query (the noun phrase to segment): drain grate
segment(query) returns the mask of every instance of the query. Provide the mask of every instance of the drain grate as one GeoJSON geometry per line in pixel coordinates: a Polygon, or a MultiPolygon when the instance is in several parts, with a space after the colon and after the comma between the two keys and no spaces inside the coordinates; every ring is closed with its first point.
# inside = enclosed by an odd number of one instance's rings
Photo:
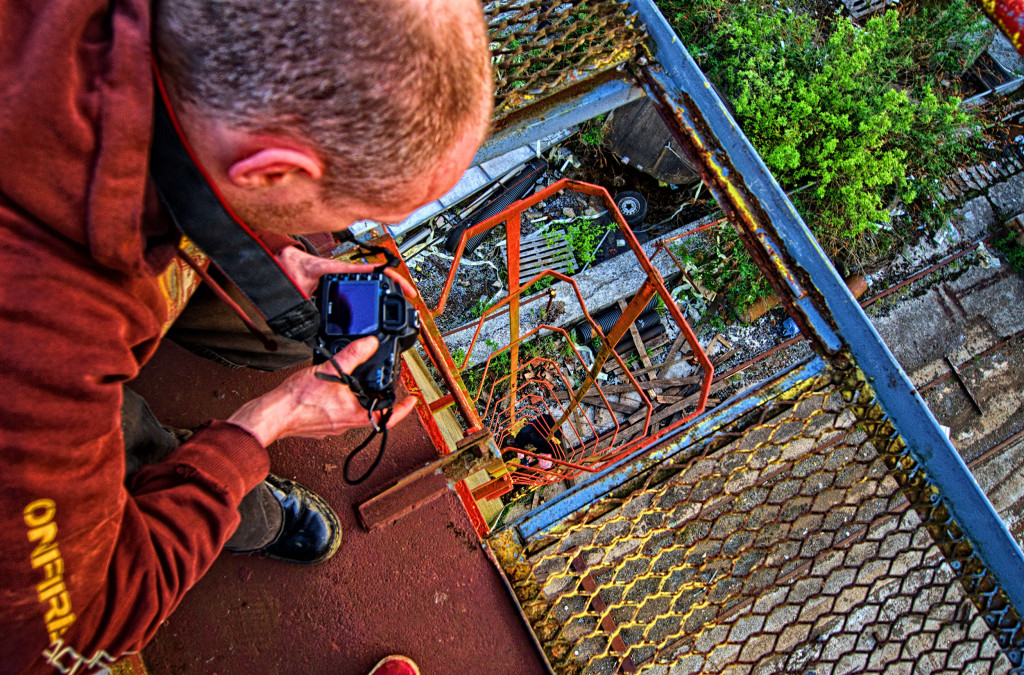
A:
{"type": "Polygon", "coordinates": [[[555,232],[535,234],[522,240],[520,250],[520,271],[521,279],[525,281],[548,269],[567,275],[575,272],[575,260],[571,245],[564,232],[556,231],[555,232]]]}

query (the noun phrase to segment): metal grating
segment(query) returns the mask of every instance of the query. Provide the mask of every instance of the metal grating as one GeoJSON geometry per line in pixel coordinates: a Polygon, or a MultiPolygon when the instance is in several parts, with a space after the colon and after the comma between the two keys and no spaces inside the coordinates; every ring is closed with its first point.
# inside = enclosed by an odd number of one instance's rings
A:
{"type": "Polygon", "coordinates": [[[817,673],[1007,673],[1014,667],[1002,649],[1018,655],[1024,636],[1019,621],[938,500],[927,478],[905,450],[858,371],[845,373],[822,371],[645,473],[631,484],[592,503],[552,529],[521,542],[513,531],[502,532],[493,543],[518,598],[557,673],[817,673]]]}
{"type": "MultiPolygon", "coordinates": [[[[572,55],[556,66],[548,37],[566,39],[580,9],[607,6],[627,16],[624,4],[488,3],[499,88],[496,118],[527,126],[544,119],[555,104],[569,109],[615,78],[643,86],[741,238],[819,357],[813,362],[682,426],[683,421],[652,434],[654,414],[615,453],[590,453],[601,460],[584,466],[566,455],[546,476],[523,468],[472,491],[474,498],[494,498],[498,481],[540,482],[591,473],[590,477],[488,540],[553,668],[558,673],[841,673],[1021,672],[1024,631],[1008,596],[1021,607],[1024,558],[959,458],[779,188],[651,0],[631,0],[651,37],[654,59],[633,59],[629,69],[608,69],[630,55],[607,53],[582,71],[572,55]],[[546,17],[556,15],[567,20],[561,29],[546,17]]],[[[510,385],[480,414],[481,387],[467,392],[436,328],[421,335],[450,394],[430,405],[435,411],[453,403],[472,429],[489,428],[499,448],[523,419],[541,420],[544,408],[560,428],[585,401],[587,383],[568,399],[518,388],[523,385],[546,387],[522,368],[517,352],[531,336],[517,330],[519,292],[508,299],[510,385]]],[[[509,265],[512,288],[531,284],[509,265]]],[[[652,294],[649,287],[630,308],[635,314],[652,294]]],[[[578,55],[598,48],[580,40],[578,55]]],[[[952,190],[973,189],[964,176],[952,190]]],[[[506,251],[518,261],[519,241],[506,251]]]]}
{"type": "Polygon", "coordinates": [[[561,2],[554,0],[498,0],[485,3],[485,11],[492,40],[491,48],[496,92],[494,119],[499,120],[518,109],[599,74],[631,58],[643,37],[633,17],[627,13],[627,3],[614,0],[561,2]]]}
{"type": "Polygon", "coordinates": [[[851,17],[856,20],[866,16],[883,10],[890,5],[895,4],[899,0],[842,0],[842,3],[849,12],[851,17]]]}

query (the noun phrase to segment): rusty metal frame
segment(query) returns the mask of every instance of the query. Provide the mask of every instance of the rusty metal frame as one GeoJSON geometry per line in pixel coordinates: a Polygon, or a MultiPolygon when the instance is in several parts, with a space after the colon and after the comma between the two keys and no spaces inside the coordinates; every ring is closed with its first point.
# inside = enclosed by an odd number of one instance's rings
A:
{"type": "MultiPolygon", "coordinates": [[[[750,389],[672,433],[661,436],[510,525],[490,541],[521,598],[536,598],[537,603],[523,606],[541,640],[562,650],[554,614],[547,613],[539,586],[529,556],[540,558],[548,546],[572,547],[572,527],[581,514],[601,500],[614,501],[632,490],[643,475],[649,483],[657,468],[691,452],[702,443],[717,443],[713,436],[718,428],[745,428],[745,416],[825,387],[840,394],[907,500],[900,508],[915,510],[968,597],[974,603],[1016,673],[1024,666],[1024,629],[1018,612],[1024,607],[1024,555],[928,409],[920,395],[895,360],[789,201],[652,0],[629,0],[650,39],[648,53],[633,61],[629,86],[639,83],[650,97],[763,273],[817,356],[764,385],[750,389]]],[[[1024,15],[1024,0],[980,0],[1020,50],[1024,15]]],[[[587,565],[573,562],[573,571],[581,575],[580,588],[598,604],[593,578],[584,579],[587,565]]],[[[621,641],[611,649],[624,655],[617,667],[629,673],[637,665],[626,655],[621,641]]],[[[614,626],[605,628],[611,641],[616,635],[614,626]]]]}
{"type": "MultiPolygon", "coordinates": [[[[508,395],[498,399],[504,410],[516,411],[521,365],[519,352],[522,342],[540,333],[561,334],[578,360],[583,360],[564,329],[543,324],[520,336],[519,312],[526,289],[546,276],[566,283],[580,304],[585,320],[602,340],[602,346],[582,383],[575,388],[563,377],[567,392],[572,392],[568,405],[559,408],[550,435],[567,423],[577,432],[581,448],[585,445],[572,419],[591,389],[596,388],[601,399],[611,408],[607,398],[596,384],[598,374],[609,359],[614,358],[646,408],[642,432],[638,437],[615,447],[620,425],[613,415],[614,427],[610,437],[593,436],[594,448],[606,447],[599,457],[586,456],[574,461],[564,456],[545,457],[556,469],[524,468],[517,472],[516,479],[521,485],[555,482],[584,473],[592,474],[641,446],[649,436],[653,405],[614,348],[656,294],[663,298],[668,312],[686,340],[704,375],[694,410],[658,433],[665,434],[702,413],[711,390],[714,368],[678,307],[672,302],[659,272],[652,264],[604,188],[563,178],[463,232],[455,250],[451,267],[436,305],[430,308],[422,298],[413,299],[422,316],[421,342],[431,360],[439,371],[450,394],[428,406],[432,413],[453,403],[474,431],[484,426],[481,414],[471,403],[481,397],[484,383],[495,359],[508,353],[511,372],[491,384],[489,400],[495,401],[495,388],[507,379],[508,395]],[[571,277],[553,270],[544,271],[527,280],[520,279],[519,258],[522,212],[563,191],[573,191],[601,199],[647,278],[606,336],[591,316],[579,287],[571,277]],[[454,364],[434,320],[443,313],[468,241],[502,224],[505,229],[509,295],[483,313],[467,350],[472,355],[485,323],[495,317],[507,314],[512,341],[487,357],[480,389],[474,392],[467,390],[459,377],[467,364],[454,364]]],[[[475,489],[474,494],[493,496],[508,487],[508,476],[496,476],[491,484],[475,489]]],[[[509,435],[499,430],[496,434],[499,448],[509,435]]],[[[520,456],[541,458],[529,452],[519,451],[520,456]]],[[[377,243],[390,247],[394,245],[385,240],[377,243]]],[[[494,414],[488,403],[488,414],[494,414]]],[[[541,412],[535,405],[529,408],[541,412]]]]}

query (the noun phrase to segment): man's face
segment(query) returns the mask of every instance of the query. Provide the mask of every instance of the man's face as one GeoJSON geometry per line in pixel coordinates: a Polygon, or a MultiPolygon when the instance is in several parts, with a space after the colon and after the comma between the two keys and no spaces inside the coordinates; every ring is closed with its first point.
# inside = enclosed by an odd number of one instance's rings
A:
{"type": "Polygon", "coordinates": [[[451,149],[441,157],[433,169],[411,181],[404,189],[395,206],[383,206],[376,204],[332,199],[330,194],[321,194],[318,198],[285,204],[269,205],[263,203],[258,206],[242,201],[233,205],[239,216],[257,230],[290,234],[302,234],[344,230],[356,221],[371,220],[383,223],[398,223],[422,206],[438,199],[452,189],[468,168],[487,130],[486,119],[481,119],[466,130],[451,149]]]}

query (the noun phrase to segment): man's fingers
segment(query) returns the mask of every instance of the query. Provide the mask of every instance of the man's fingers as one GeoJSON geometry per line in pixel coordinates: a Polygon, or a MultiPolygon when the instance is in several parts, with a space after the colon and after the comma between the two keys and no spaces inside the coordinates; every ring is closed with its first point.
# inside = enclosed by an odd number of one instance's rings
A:
{"type": "Polygon", "coordinates": [[[417,291],[410,281],[403,276],[394,268],[389,268],[385,270],[385,274],[399,283],[403,290],[403,292],[406,297],[413,298],[417,296],[417,291]]]}
{"type": "MultiPolygon", "coordinates": [[[[342,371],[349,375],[359,365],[369,359],[375,352],[379,343],[376,337],[368,336],[350,343],[335,355],[335,359],[342,371]]],[[[319,365],[319,370],[330,373],[334,368],[328,363],[319,365]]]]}
{"type": "MultiPolygon", "coordinates": [[[[351,263],[325,258],[319,258],[316,263],[318,268],[316,271],[319,276],[332,273],[369,273],[374,271],[377,265],[358,263],[351,263]]],[[[400,284],[405,295],[411,298],[417,295],[416,287],[394,268],[386,268],[385,274],[400,284]]]]}
{"type": "Polygon", "coordinates": [[[416,396],[409,395],[395,405],[391,416],[387,424],[387,428],[392,428],[414,409],[417,402],[416,396]]]}

